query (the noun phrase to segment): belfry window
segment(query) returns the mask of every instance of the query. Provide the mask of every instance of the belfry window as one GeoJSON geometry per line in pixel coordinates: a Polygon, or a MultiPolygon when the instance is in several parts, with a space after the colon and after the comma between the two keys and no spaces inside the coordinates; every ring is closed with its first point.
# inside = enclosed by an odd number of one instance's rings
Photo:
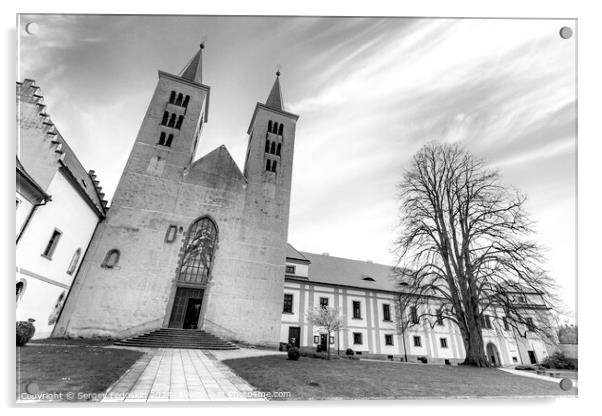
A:
{"type": "Polygon", "coordinates": [[[169,120],[168,127],[174,127],[176,122],[176,114],[172,114],[169,120]]]}
{"type": "Polygon", "coordinates": [[[283,124],[281,124],[279,125],[278,134],[282,136],[283,134],[283,124]]]}
{"type": "Polygon", "coordinates": [[[271,120],[269,121],[268,122],[268,131],[271,132],[272,130],[272,124],[273,124],[271,120]]]}
{"type": "Polygon", "coordinates": [[[102,264],[101,263],[101,267],[111,269],[117,266],[118,263],[120,258],[120,254],[119,250],[115,249],[110,249],[107,253],[102,264]]]}
{"type": "Polygon", "coordinates": [[[183,101],[183,94],[181,93],[179,93],[176,100],[175,105],[181,106],[183,101]]]}
{"type": "Polygon", "coordinates": [[[278,130],[278,124],[276,121],[273,125],[272,133],[273,133],[277,134],[278,130]]]}
{"type": "Polygon", "coordinates": [[[187,234],[177,280],[190,283],[207,283],[210,277],[211,270],[214,253],[217,243],[217,229],[212,220],[207,217],[203,217],[194,222],[191,226],[187,234]]]}
{"type": "Polygon", "coordinates": [[[176,94],[175,91],[171,91],[171,93],[169,101],[170,104],[173,104],[175,101],[176,94]]]}
{"type": "Polygon", "coordinates": [[[161,120],[161,125],[167,125],[169,117],[169,112],[165,111],[163,115],[162,122],[161,120]]]}
{"type": "Polygon", "coordinates": [[[169,134],[166,143],[165,141],[165,146],[169,147],[171,146],[174,135],[173,134],[169,134]]]}
{"type": "Polygon", "coordinates": [[[158,144],[161,145],[165,145],[166,134],[165,132],[161,132],[158,144]]]}
{"type": "Polygon", "coordinates": [[[175,127],[178,129],[180,129],[182,125],[183,119],[184,121],[184,116],[182,115],[180,115],[178,119],[177,123],[175,127]]]}
{"type": "Polygon", "coordinates": [[[183,107],[187,108],[190,98],[189,94],[188,96],[187,94],[184,100],[182,105],[183,107]]]}
{"type": "Polygon", "coordinates": [[[276,171],[277,163],[278,162],[274,160],[273,162],[272,160],[272,165],[271,169],[272,167],[271,171],[275,173],[276,171]]]}
{"type": "Polygon", "coordinates": [[[270,141],[266,139],[265,146],[265,152],[268,153],[269,153],[270,149],[270,141]]]}
{"type": "Polygon", "coordinates": [[[280,143],[278,143],[276,150],[276,155],[279,156],[281,155],[281,148],[282,144],[280,143]]]}
{"type": "Polygon", "coordinates": [[[271,171],[271,161],[272,160],[268,159],[266,161],[266,171],[271,171]]]}
{"type": "Polygon", "coordinates": [[[273,142],[271,144],[270,152],[271,154],[275,154],[276,152],[276,144],[277,143],[273,142]]]}

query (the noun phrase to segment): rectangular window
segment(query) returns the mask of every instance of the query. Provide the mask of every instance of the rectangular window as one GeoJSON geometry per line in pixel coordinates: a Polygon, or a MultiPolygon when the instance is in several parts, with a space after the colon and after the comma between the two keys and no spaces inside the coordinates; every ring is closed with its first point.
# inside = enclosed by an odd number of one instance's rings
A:
{"type": "Polygon", "coordinates": [[[509,324],[506,316],[505,318],[504,316],[503,320],[503,324],[504,330],[508,331],[510,328],[509,329],[509,324]]]}
{"type": "Polygon", "coordinates": [[[59,241],[62,234],[60,231],[55,229],[52,234],[42,255],[47,258],[51,259],[54,252],[57,246],[59,241]]]}
{"type": "Polygon", "coordinates": [[[492,329],[491,321],[489,316],[487,315],[483,315],[482,318],[482,327],[486,329],[492,329]]]}
{"type": "Polygon", "coordinates": [[[328,308],[329,299],[324,297],[320,297],[319,303],[321,308],[324,309],[328,308]]]}
{"type": "Polygon", "coordinates": [[[415,347],[421,347],[421,337],[419,336],[413,336],[413,342],[415,347]]]}
{"type": "Polygon", "coordinates": [[[386,334],[385,337],[385,345],[389,346],[393,346],[393,335],[389,334],[386,334]]]}
{"type": "Polygon", "coordinates": [[[284,298],[283,313],[293,313],[293,295],[291,294],[284,294],[284,298]]]}
{"type": "Polygon", "coordinates": [[[358,301],[353,301],[353,318],[356,319],[361,319],[361,309],[360,302],[358,301]]]}
{"type": "Polygon", "coordinates": [[[362,333],[353,333],[353,336],[354,344],[361,345],[362,343],[362,333]]]}
{"type": "Polygon", "coordinates": [[[535,331],[535,327],[534,323],[533,318],[529,317],[527,319],[526,317],[526,322],[527,330],[532,332],[535,331]]]}
{"type": "Polygon", "coordinates": [[[383,304],[383,320],[386,321],[391,321],[390,306],[389,304],[383,304]]]}
{"type": "Polygon", "coordinates": [[[440,344],[441,348],[448,348],[447,338],[440,338],[440,344]]]}
{"type": "Polygon", "coordinates": [[[411,321],[413,324],[417,324],[418,322],[418,317],[417,308],[415,307],[411,307],[410,311],[411,317],[411,321]]]}
{"type": "Polygon", "coordinates": [[[296,269],[295,266],[290,265],[286,265],[286,271],[285,269],[286,274],[295,274],[296,269]]]}

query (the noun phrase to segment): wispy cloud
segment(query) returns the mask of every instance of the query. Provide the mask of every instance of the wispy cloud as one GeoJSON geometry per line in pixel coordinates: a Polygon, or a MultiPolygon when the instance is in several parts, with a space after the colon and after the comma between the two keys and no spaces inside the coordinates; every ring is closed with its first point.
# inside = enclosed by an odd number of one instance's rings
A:
{"type": "MultiPolygon", "coordinates": [[[[574,211],[568,208],[575,195],[575,42],[558,37],[559,26],[575,26],[573,21],[547,20],[270,18],[123,16],[24,16],[22,22],[35,18],[40,25],[39,36],[21,35],[21,77],[35,77],[45,93],[53,119],[89,169],[95,169],[111,197],[155,85],[157,68],[176,73],[194,52],[202,37],[207,37],[204,77],[212,89],[210,116],[198,149],[199,156],[224,143],[242,168],[247,140],[245,133],[255,102],[266,99],[277,63],[281,65],[283,92],[288,110],[300,114],[296,140],[290,226],[290,241],[300,249],[391,263],[390,249],[397,221],[396,185],[414,152],[428,140],[462,143],[501,171],[505,182],[527,192],[532,217],[547,228],[541,234],[542,242],[557,257],[574,233],[574,211]]],[[[573,303],[574,257],[550,262],[552,274],[564,283],[567,305],[573,303]]]]}

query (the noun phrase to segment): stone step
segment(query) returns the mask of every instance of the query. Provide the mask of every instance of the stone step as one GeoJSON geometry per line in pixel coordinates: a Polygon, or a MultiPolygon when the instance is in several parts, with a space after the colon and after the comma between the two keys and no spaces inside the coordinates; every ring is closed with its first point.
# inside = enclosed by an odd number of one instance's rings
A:
{"type": "Polygon", "coordinates": [[[126,346],[134,346],[152,348],[173,348],[221,350],[228,349],[238,349],[238,347],[232,343],[214,335],[202,330],[197,330],[170,328],[162,328],[138,336],[125,339],[116,342],[115,345],[126,346]]]}

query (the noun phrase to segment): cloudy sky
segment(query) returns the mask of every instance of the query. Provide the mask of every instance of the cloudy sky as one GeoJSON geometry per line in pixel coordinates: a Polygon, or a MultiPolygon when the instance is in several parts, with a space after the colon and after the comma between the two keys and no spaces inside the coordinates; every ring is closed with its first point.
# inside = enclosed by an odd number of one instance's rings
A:
{"type": "Polygon", "coordinates": [[[561,286],[561,295],[568,312],[575,310],[575,239],[576,97],[575,36],[566,41],[559,36],[561,26],[576,27],[573,20],[510,20],[326,18],[21,16],[19,77],[37,80],[53,120],[87,169],[95,169],[108,197],[112,196],[156,84],[158,69],[177,74],[205,39],[203,81],[211,87],[211,109],[196,156],[201,156],[224,143],[242,170],[247,142],[246,131],[255,103],[266,99],[278,65],[282,71],[281,80],[286,109],[301,116],[297,126],[289,241],[300,250],[392,264],[391,243],[395,237],[398,211],[395,188],[412,155],[427,141],[461,142],[501,171],[503,181],[524,191],[529,196],[527,207],[536,223],[539,242],[547,248],[547,268],[561,286]],[[34,20],[40,27],[35,37],[26,33],[23,26],[34,20]]]}

